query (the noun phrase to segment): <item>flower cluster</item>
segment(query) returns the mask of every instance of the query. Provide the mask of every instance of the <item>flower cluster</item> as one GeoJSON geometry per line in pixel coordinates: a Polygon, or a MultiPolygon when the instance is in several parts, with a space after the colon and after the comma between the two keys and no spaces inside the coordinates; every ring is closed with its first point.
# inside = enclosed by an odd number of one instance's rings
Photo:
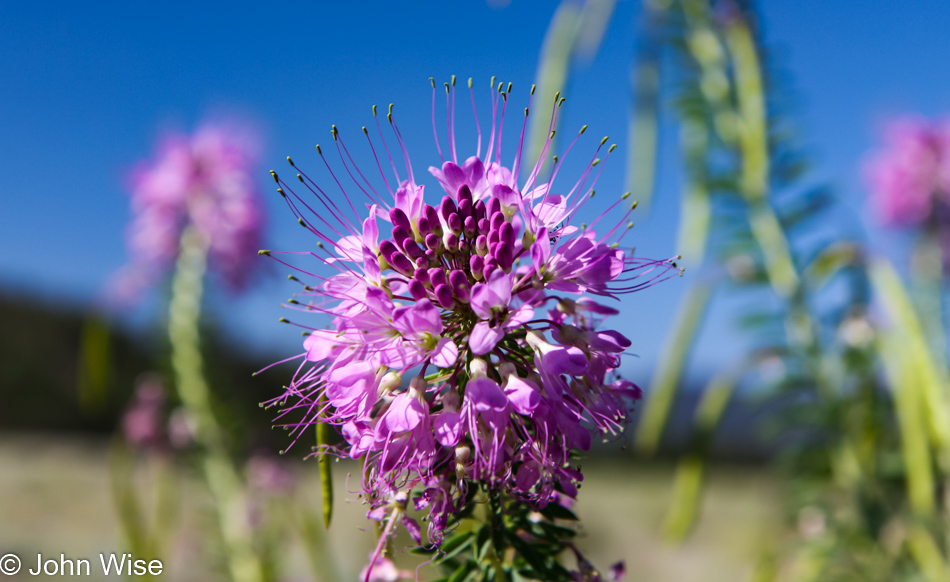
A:
{"type": "Polygon", "coordinates": [[[131,300],[144,288],[152,284],[168,270],[178,255],[183,231],[191,225],[208,248],[212,266],[232,288],[239,289],[244,285],[251,270],[249,259],[259,247],[264,223],[263,205],[253,174],[257,156],[253,137],[246,131],[232,126],[205,124],[192,135],[174,134],[161,142],[154,160],[140,163],[131,174],[131,197],[133,217],[127,232],[127,244],[131,263],[120,272],[114,289],[121,299],[131,300]]]}
{"type": "MultiPolygon", "coordinates": [[[[618,332],[601,328],[602,320],[618,311],[593,299],[632,292],[678,272],[672,260],[655,261],[631,256],[619,247],[635,204],[622,197],[588,225],[574,225],[578,210],[593,196],[604,140],[578,180],[568,189],[555,184],[563,159],[556,158],[546,182],[539,181],[551,146],[561,99],[555,98],[549,137],[525,181],[519,184],[524,126],[511,168],[501,165],[501,135],[510,88],[492,87],[492,127],[484,157],[480,130],[476,154],[462,161],[455,152],[453,81],[447,88],[448,148],[441,165],[429,169],[444,192],[436,204],[427,204],[390,108],[388,116],[407,174],[403,180],[391,162],[396,181],[391,185],[379,161],[379,150],[368,140],[389,196],[382,196],[356,166],[335,125],[331,134],[346,174],[368,199],[363,216],[317,145],[328,171],[347,202],[341,205],[289,159],[305,197],[272,171],[281,193],[300,222],[318,238],[322,253],[304,253],[335,270],[329,277],[304,272],[317,281],[288,302],[290,308],[332,317],[330,328],[307,331],[302,362],[285,393],[270,403],[283,406],[282,415],[303,414],[301,421],[286,421],[298,434],[319,421],[339,426],[348,447],[341,454],[365,459],[362,483],[372,519],[388,519],[387,533],[397,518],[419,543],[422,529],[407,513],[410,502],[416,511],[428,510],[428,541],[438,544],[453,515],[461,510],[473,483],[540,508],[556,498],[574,497],[582,473],[571,465],[571,452],[590,448],[593,432],[616,433],[623,429],[632,401],[640,397],[640,388],[617,375],[621,357],[631,342],[618,332]],[[593,227],[609,216],[617,223],[597,233],[593,227]]],[[[260,251],[288,265],[276,251],[260,251]]],[[[377,121],[383,151],[390,152],[377,121]]]]}
{"type": "Polygon", "coordinates": [[[904,117],[891,122],[886,129],[886,148],[870,157],[865,167],[866,178],[872,190],[875,208],[882,222],[897,226],[922,226],[928,221],[938,220],[950,206],[950,122],[937,123],[914,117],[904,117]]]}

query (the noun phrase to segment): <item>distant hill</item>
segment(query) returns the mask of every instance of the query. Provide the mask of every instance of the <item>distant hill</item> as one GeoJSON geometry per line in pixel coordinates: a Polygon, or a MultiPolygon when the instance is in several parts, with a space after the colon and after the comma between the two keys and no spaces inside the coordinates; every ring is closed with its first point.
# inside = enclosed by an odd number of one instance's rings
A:
{"type": "MultiPolygon", "coordinates": [[[[40,304],[29,298],[0,293],[0,412],[0,431],[86,431],[105,434],[114,431],[140,373],[158,372],[170,379],[164,330],[157,327],[153,334],[136,334],[96,320],[77,308],[40,304]]],[[[294,364],[284,364],[255,377],[251,374],[269,364],[222,344],[217,334],[207,329],[205,351],[208,376],[218,396],[220,415],[232,430],[237,448],[265,446],[278,450],[289,443],[283,431],[270,429],[274,412],[260,409],[258,403],[276,395],[292,372],[294,364]]],[[[750,399],[738,399],[730,405],[714,441],[713,455],[720,459],[745,462],[759,462],[773,454],[775,448],[763,440],[760,419],[767,410],[750,399]]],[[[699,391],[687,387],[676,400],[671,421],[661,447],[661,455],[677,455],[688,443],[699,391]]],[[[616,443],[595,447],[595,452],[620,446],[616,443]]],[[[300,454],[306,454],[308,445],[301,443],[300,454]]]]}

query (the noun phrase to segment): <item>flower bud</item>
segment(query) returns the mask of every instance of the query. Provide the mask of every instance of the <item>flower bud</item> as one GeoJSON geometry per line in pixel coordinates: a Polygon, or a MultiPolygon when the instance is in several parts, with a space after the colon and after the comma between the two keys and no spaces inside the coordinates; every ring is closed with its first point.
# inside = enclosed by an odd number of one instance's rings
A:
{"type": "Polygon", "coordinates": [[[444,395],[442,399],[443,410],[450,412],[458,412],[461,404],[461,398],[457,390],[453,388],[448,390],[444,395]]]}
{"type": "Polygon", "coordinates": [[[489,200],[486,206],[486,215],[490,217],[491,216],[501,211],[501,206],[500,201],[497,197],[492,196],[489,200]]]}
{"type": "Polygon", "coordinates": [[[390,212],[390,217],[394,227],[401,227],[408,231],[412,230],[410,221],[408,217],[404,212],[404,211],[398,208],[393,208],[390,212]]]}
{"type": "Polygon", "coordinates": [[[477,221],[477,230],[479,234],[483,235],[487,235],[491,230],[490,223],[487,219],[483,218],[477,221]]]}
{"type": "Polygon", "coordinates": [[[417,229],[420,235],[423,239],[432,232],[430,223],[426,217],[423,216],[418,219],[417,224],[417,229]]]}
{"type": "Polygon", "coordinates": [[[465,237],[471,239],[476,235],[477,229],[477,223],[473,216],[469,216],[464,219],[463,226],[463,230],[465,237]]]}
{"type": "Polygon", "coordinates": [[[405,253],[408,257],[414,261],[422,257],[424,252],[412,238],[407,237],[401,242],[405,253]]]}
{"type": "Polygon", "coordinates": [[[476,223],[480,220],[486,218],[487,214],[486,206],[484,201],[479,200],[473,204],[473,211],[472,215],[476,222],[476,223]]]}
{"type": "Polygon", "coordinates": [[[462,233],[462,223],[460,215],[457,213],[452,213],[447,218],[447,224],[450,231],[457,236],[462,233]]]}
{"type": "Polygon", "coordinates": [[[448,278],[449,283],[452,289],[453,294],[461,303],[469,303],[469,284],[468,279],[464,272],[460,270],[453,270],[450,274],[448,278]]]}
{"type": "Polygon", "coordinates": [[[428,274],[431,284],[433,288],[442,285],[447,285],[447,281],[446,276],[444,272],[441,268],[430,268],[428,274]]]}
{"type": "Polygon", "coordinates": [[[483,276],[485,280],[489,279],[493,271],[498,268],[497,262],[494,258],[489,256],[485,261],[485,264],[483,270],[483,276]]]}
{"type": "Polygon", "coordinates": [[[472,378],[487,377],[488,365],[484,359],[480,358],[473,358],[469,365],[469,371],[472,378]]]}
{"type": "Polygon", "coordinates": [[[510,272],[513,261],[513,254],[512,247],[508,244],[500,241],[494,249],[493,255],[498,263],[499,267],[508,272],[510,272]]]}
{"type": "Polygon", "coordinates": [[[442,241],[441,237],[433,233],[429,234],[425,237],[425,244],[427,248],[432,250],[437,253],[441,250],[442,246],[442,241]]]}
{"type": "Polygon", "coordinates": [[[461,218],[464,219],[472,215],[473,206],[471,200],[460,200],[458,207],[458,213],[461,218]]]}
{"type": "Polygon", "coordinates": [[[423,217],[427,220],[430,231],[440,237],[442,233],[441,223],[439,219],[438,213],[435,208],[427,204],[423,206],[423,217]]]}
{"type": "Polygon", "coordinates": [[[515,240],[515,233],[513,225],[509,222],[504,222],[499,228],[499,237],[501,242],[504,242],[513,247],[515,240]]]}
{"type": "Polygon", "coordinates": [[[380,396],[382,396],[390,393],[401,386],[401,377],[397,372],[390,371],[384,375],[380,381],[378,391],[380,396]]]}
{"type": "Polygon", "coordinates": [[[404,255],[397,251],[392,256],[390,263],[395,270],[404,275],[408,276],[415,270],[415,265],[404,255]]]}
{"type": "Polygon", "coordinates": [[[439,211],[441,215],[444,219],[448,220],[449,215],[457,213],[457,208],[454,202],[448,196],[444,196],[441,203],[439,211]]]}
{"type": "Polygon", "coordinates": [[[419,257],[414,260],[414,262],[417,268],[428,268],[430,261],[426,253],[432,252],[427,250],[419,257]]]}
{"type": "Polygon", "coordinates": [[[422,282],[416,279],[411,279],[408,284],[408,289],[410,294],[414,299],[418,301],[423,299],[427,297],[427,293],[425,287],[422,282]]]}
{"type": "Polygon", "coordinates": [[[427,383],[424,377],[420,376],[415,376],[410,381],[409,391],[411,397],[419,398],[423,398],[427,388],[427,383]]]}
{"type": "Polygon", "coordinates": [[[431,285],[431,279],[430,281],[428,270],[425,268],[420,267],[415,270],[413,276],[415,280],[417,280],[425,286],[428,287],[431,285]]]}
{"type": "Polygon", "coordinates": [[[394,253],[398,252],[398,250],[391,240],[385,239],[379,243],[379,249],[382,257],[390,264],[393,263],[391,259],[394,253]]]}
{"type": "Polygon", "coordinates": [[[488,234],[487,240],[490,248],[491,246],[500,242],[500,234],[498,230],[491,230],[488,234]]]}
{"type": "Polygon", "coordinates": [[[452,292],[449,286],[445,284],[440,284],[435,286],[434,293],[439,304],[446,309],[450,309],[453,307],[454,303],[452,292]]]}
{"type": "Polygon", "coordinates": [[[406,238],[411,238],[411,231],[401,226],[397,226],[393,228],[393,233],[392,240],[400,249],[404,249],[403,242],[406,238]]]}
{"type": "Polygon", "coordinates": [[[490,224],[491,230],[498,230],[505,221],[505,215],[501,212],[497,212],[492,214],[490,220],[490,224]]]}
{"type": "Polygon", "coordinates": [[[484,235],[480,235],[476,238],[475,245],[475,249],[478,254],[484,256],[488,251],[488,239],[484,235]]]}
{"type": "Polygon", "coordinates": [[[472,274],[476,280],[482,280],[483,278],[484,259],[481,255],[475,254],[470,257],[470,269],[472,274]]]}
{"type": "Polygon", "coordinates": [[[457,235],[451,232],[444,235],[444,242],[446,247],[449,252],[454,253],[458,251],[459,247],[459,239],[457,235]]]}
{"type": "Polygon", "coordinates": [[[499,374],[505,382],[509,376],[517,374],[517,370],[514,364],[510,362],[504,362],[499,365],[498,370],[499,374]]]}
{"type": "Polygon", "coordinates": [[[464,201],[471,203],[473,202],[473,198],[471,190],[467,184],[463,184],[458,188],[457,195],[457,199],[460,205],[464,201]]]}

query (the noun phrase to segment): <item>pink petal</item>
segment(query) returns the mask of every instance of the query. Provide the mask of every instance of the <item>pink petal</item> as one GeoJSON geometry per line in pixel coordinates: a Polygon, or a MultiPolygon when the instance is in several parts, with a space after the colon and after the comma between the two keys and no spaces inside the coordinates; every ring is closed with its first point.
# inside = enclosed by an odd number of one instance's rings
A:
{"type": "Polygon", "coordinates": [[[468,341],[469,347],[474,355],[483,355],[490,352],[504,336],[504,331],[500,328],[491,328],[487,322],[481,321],[475,325],[471,333],[468,341]]]}
{"type": "Polygon", "coordinates": [[[454,366],[458,357],[458,348],[454,341],[449,338],[442,338],[433,350],[431,356],[431,362],[436,366],[443,368],[448,368],[454,366]]]}
{"type": "Polygon", "coordinates": [[[448,412],[444,411],[435,418],[433,423],[436,440],[441,444],[448,447],[453,447],[459,442],[461,431],[460,415],[455,412],[448,412]]]}
{"type": "Polygon", "coordinates": [[[404,392],[396,397],[393,401],[385,415],[386,423],[387,427],[393,432],[404,432],[413,430],[422,420],[426,414],[426,410],[421,402],[417,398],[410,396],[409,392],[404,392]]]}

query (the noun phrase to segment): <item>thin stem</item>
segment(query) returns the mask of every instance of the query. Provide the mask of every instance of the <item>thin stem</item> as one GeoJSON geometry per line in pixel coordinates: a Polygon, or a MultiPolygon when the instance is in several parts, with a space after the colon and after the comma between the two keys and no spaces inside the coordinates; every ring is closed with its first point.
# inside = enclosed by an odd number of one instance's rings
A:
{"type": "Polygon", "coordinates": [[[181,248],[174,275],[169,313],[169,337],[171,345],[171,358],[179,399],[197,423],[195,439],[203,448],[202,468],[209,488],[215,501],[220,532],[225,545],[230,576],[234,582],[265,582],[264,566],[254,552],[251,527],[248,521],[247,501],[241,480],[225,449],[223,433],[212,410],[210,389],[205,379],[200,348],[199,323],[208,248],[207,243],[193,227],[188,226],[182,235],[181,248]]]}

